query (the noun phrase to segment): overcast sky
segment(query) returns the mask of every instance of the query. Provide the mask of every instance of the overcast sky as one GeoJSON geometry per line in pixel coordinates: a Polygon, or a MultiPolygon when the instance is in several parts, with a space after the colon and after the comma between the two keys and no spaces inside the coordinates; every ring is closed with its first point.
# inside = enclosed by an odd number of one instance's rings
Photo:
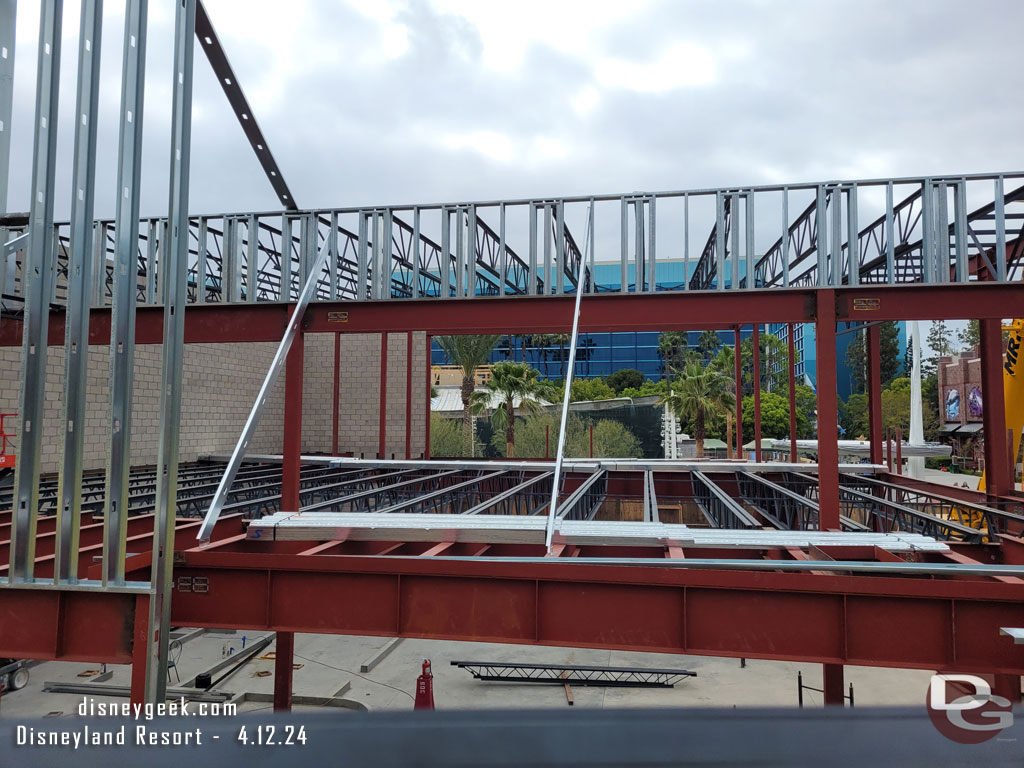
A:
{"type": "MultiPolygon", "coordinates": [[[[417,0],[386,2],[373,0],[206,0],[209,14],[294,196],[302,208],[672,189],[865,177],[1016,170],[1022,165],[1018,132],[1024,107],[1009,86],[1019,63],[1011,33],[1024,27],[1024,4],[1014,0],[962,2],[665,2],[417,0]]],[[[271,210],[280,207],[197,46],[191,200],[192,212],[271,210]]],[[[173,3],[151,0],[144,140],[143,214],[166,214],[173,3]]],[[[25,210],[28,197],[39,2],[20,0],[18,10],[10,210],[25,210]]],[[[112,214],[124,5],[107,0],[104,26],[97,215],[112,214]]],[[[68,215],[79,2],[65,2],[58,217],[68,215]]]]}

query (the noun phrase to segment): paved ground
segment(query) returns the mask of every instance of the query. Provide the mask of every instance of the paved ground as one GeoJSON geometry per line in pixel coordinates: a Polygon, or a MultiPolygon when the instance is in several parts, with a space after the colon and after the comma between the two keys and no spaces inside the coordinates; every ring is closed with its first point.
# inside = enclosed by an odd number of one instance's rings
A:
{"type": "MultiPolygon", "coordinates": [[[[432,659],[436,705],[439,709],[522,708],[567,707],[562,686],[479,682],[467,672],[450,666],[450,660],[504,661],[682,668],[698,673],[671,689],[573,688],[576,708],[797,706],[797,672],[802,671],[805,684],[821,688],[821,665],[751,660],[742,668],[738,659],[422,640],[404,640],[373,670],[361,676],[358,668],[389,640],[385,638],[296,635],[295,695],[333,698],[348,682],[349,688],[333,701],[339,714],[357,709],[382,710],[411,709],[416,678],[424,658],[432,659]]],[[[50,661],[32,668],[29,686],[2,698],[0,717],[40,717],[49,714],[74,715],[83,696],[42,692],[44,681],[84,682],[90,678],[78,676],[98,665],[50,661]]],[[[924,705],[929,671],[846,667],[846,681],[854,684],[856,705],[924,705]]],[[[226,648],[241,649],[243,634],[247,647],[266,633],[218,634],[211,632],[186,642],[176,665],[183,681],[222,660],[226,648]]],[[[237,694],[248,691],[272,693],[274,660],[256,658],[215,688],[237,694]]],[[[129,666],[111,664],[109,684],[129,684],[129,666]]],[[[270,709],[269,701],[246,701],[239,705],[239,713],[270,709]]],[[[822,706],[821,694],[805,690],[805,706],[822,706]]],[[[98,697],[96,701],[125,701],[98,697]]],[[[260,656],[275,649],[272,643],[260,656]]]]}

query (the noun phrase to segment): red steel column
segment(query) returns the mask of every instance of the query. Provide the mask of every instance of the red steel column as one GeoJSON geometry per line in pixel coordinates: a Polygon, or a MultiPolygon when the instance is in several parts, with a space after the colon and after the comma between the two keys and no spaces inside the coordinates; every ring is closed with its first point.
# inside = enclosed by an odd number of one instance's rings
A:
{"type": "Polygon", "coordinates": [[[866,385],[868,397],[869,421],[870,462],[874,464],[881,464],[883,460],[882,431],[881,398],[880,343],[880,330],[878,324],[873,324],[867,327],[866,336],[866,346],[867,368],[866,385]]]}
{"type": "Polygon", "coordinates": [[[1014,488],[1007,458],[1009,453],[1005,415],[1002,342],[1000,320],[979,320],[983,407],[984,452],[986,491],[990,496],[999,496],[1010,492],[1014,488]]]}
{"type": "Polygon", "coordinates": [[[818,290],[816,294],[816,326],[818,433],[819,530],[839,530],[838,411],[837,398],[836,347],[836,321],[835,292],[830,290],[818,290]]]}
{"type": "Polygon", "coordinates": [[[283,511],[298,511],[300,504],[300,486],[303,382],[304,350],[304,333],[300,330],[296,335],[286,358],[285,403],[281,504],[283,511]]]}
{"type": "Polygon", "coordinates": [[[754,420],[755,462],[761,462],[761,425],[760,402],[761,373],[760,364],[760,323],[754,323],[753,328],[752,342],[753,358],[753,382],[754,390],[753,394],[754,420]]]}
{"type": "Polygon", "coordinates": [[[823,663],[823,682],[824,702],[826,706],[844,706],[844,670],[843,665],[839,664],[823,663]]]}
{"type": "Polygon", "coordinates": [[[335,333],[334,360],[333,383],[333,418],[332,441],[332,454],[337,455],[339,450],[340,408],[340,390],[341,368],[340,362],[341,342],[341,333],[335,333]]]}
{"type": "Polygon", "coordinates": [[[742,398],[741,342],[741,331],[739,326],[736,326],[734,333],[735,385],[736,393],[736,455],[738,459],[743,456],[742,398]]]}
{"type": "Polygon", "coordinates": [[[386,430],[387,424],[386,420],[387,414],[387,368],[388,346],[388,332],[381,333],[381,353],[379,407],[379,439],[378,458],[382,459],[386,458],[386,430]]]}
{"type": "Polygon", "coordinates": [[[408,331],[407,336],[406,380],[406,391],[405,396],[406,402],[405,425],[405,458],[408,460],[412,458],[411,453],[411,425],[412,415],[413,367],[413,333],[408,331]]]}
{"type": "Polygon", "coordinates": [[[134,705],[142,705],[145,700],[146,665],[148,660],[147,647],[148,617],[149,611],[149,595],[140,595],[136,597],[133,638],[130,690],[130,703],[134,705]]]}
{"type": "Polygon", "coordinates": [[[426,333],[425,340],[425,359],[426,379],[425,402],[425,439],[423,455],[425,460],[430,460],[430,434],[431,412],[431,391],[432,387],[431,364],[432,336],[426,333]]]}
{"type": "Polygon", "coordinates": [[[795,464],[798,460],[797,451],[797,430],[795,384],[795,368],[796,364],[794,335],[795,327],[793,323],[788,323],[788,354],[789,408],[790,452],[790,461],[795,464]]]}
{"type": "Polygon", "coordinates": [[[292,695],[294,652],[294,633],[278,631],[276,637],[273,705],[274,711],[290,711],[292,706],[292,695]]]}

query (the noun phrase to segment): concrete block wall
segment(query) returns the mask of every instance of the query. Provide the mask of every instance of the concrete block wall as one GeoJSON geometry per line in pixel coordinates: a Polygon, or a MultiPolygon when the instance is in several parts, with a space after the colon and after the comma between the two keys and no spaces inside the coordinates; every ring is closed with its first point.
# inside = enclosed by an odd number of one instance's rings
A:
{"type": "MultiPolygon", "coordinates": [[[[237,439],[275,351],[276,344],[254,343],[233,345],[191,344],[185,346],[180,447],[181,461],[193,461],[201,454],[230,451],[237,439]]],[[[131,461],[134,466],[156,463],[159,438],[159,396],[163,345],[138,345],[135,350],[131,436],[131,461]]],[[[87,470],[105,468],[109,441],[109,347],[93,345],[89,347],[83,468],[87,470]]],[[[41,471],[58,472],[64,441],[63,421],[64,347],[49,347],[47,357],[47,373],[41,471]]],[[[21,347],[0,348],[0,412],[19,411],[21,347]]],[[[282,445],[283,383],[270,401],[254,441],[253,451],[279,454],[282,445]]],[[[9,431],[20,431],[19,420],[9,420],[9,431]]],[[[20,446],[20,435],[14,436],[15,446],[20,446]]]]}
{"type": "MultiPolygon", "coordinates": [[[[185,348],[181,428],[181,461],[192,461],[204,454],[230,452],[238,438],[276,350],[277,343],[244,343],[240,344],[188,344],[185,348]]],[[[341,334],[341,358],[339,451],[376,458],[378,451],[381,335],[377,334],[341,334]]],[[[310,453],[328,453],[332,450],[334,355],[335,334],[306,334],[304,356],[302,451],[310,453]]],[[[138,345],[135,350],[131,453],[133,465],[155,464],[159,438],[159,391],[162,357],[162,345],[138,345]]],[[[87,380],[84,470],[105,468],[109,439],[109,347],[90,346],[87,380]]],[[[405,457],[406,379],[407,334],[399,333],[388,336],[387,430],[386,455],[405,457]]],[[[64,347],[48,348],[42,472],[58,472],[63,445],[63,415],[64,347]]],[[[283,448],[285,375],[280,377],[263,414],[251,452],[280,454],[283,448]]],[[[412,398],[412,457],[423,455],[425,433],[425,333],[414,334],[412,398]]],[[[21,347],[0,348],[0,412],[17,412],[19,408],[21,347]]],[[[8,421],[9,432],[21,429],[17,418],[8,421]]]]}

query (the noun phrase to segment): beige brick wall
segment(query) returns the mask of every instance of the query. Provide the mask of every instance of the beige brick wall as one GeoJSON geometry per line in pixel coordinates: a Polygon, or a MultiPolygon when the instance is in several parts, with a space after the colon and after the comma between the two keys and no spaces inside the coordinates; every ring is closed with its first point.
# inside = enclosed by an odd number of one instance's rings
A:
{"type": "MultiPolygon", "coordinates": [[[[191,461],[206,453],[228,453],[234,446],[277,347],[276,343],[186,344],[182,394],[181,461],[191,461]]],[[[378,453],[380,357],[380,334],[341,334],[341,362],[339,451],[375,458],[378,453]]],[[[302,451],[312,453],[329,453],[332,447],[334,334],[309,334],[305,337],[302,451]]],[[[138,345],[135,351],[131,460],[134,465],[155,463],[159,434],[159,391],[162,345],[138,345]]],[[[104,468],[109,438],[109,349],[105,346],[89,347],[84,469],[104,468]]],[[[388,346],[387,425],[386,453],[401,458],[405,456],[406,334],[390,334],[388,346]]],[[[63,347],[48,348],[42,472],[58,471],[63,441],[62,425],[64,357],[63,347]]],[[[424,449],[425,403],[425,334],[414,334],[412,397],[412,457],[420,457],[424,449]]],[[[283,440],[284,378],[282,374],[264,412],[251,451],[280,454],[283,440]]],[[[18,412],[21,348],[0,348],[0,412],[18,412]]],[[[20,430],[17,420],[10,420],[9,430],[20,430]]]]}

